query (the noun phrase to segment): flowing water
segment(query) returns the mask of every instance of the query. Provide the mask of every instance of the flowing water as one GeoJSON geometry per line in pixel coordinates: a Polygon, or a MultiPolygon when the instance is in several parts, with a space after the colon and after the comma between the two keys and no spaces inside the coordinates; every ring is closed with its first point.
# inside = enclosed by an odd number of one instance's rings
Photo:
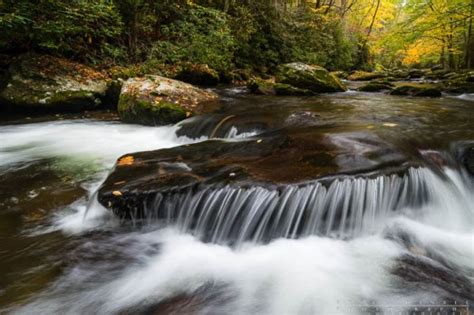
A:
{"type": "MultiPolygon", "coordinates": [[[[456,303],[458,311],[470,312],[465,304],[474,303],[474,180],[458,159],[458,148],[474,142],[474,104],[469,96],[417,99],[351,92],[311,98],[281,98],[252,96],[235,89],[222,92],[228,108],[218,115],[195,119],[178,126],[146,127],[93,119],[46,120],[42,122],[4,123],[0,125],[0,313],[31,314],[367,314],[398,312],[418,314],[415,308],[451,310],[447,305],[456,303]],[[351,135],[376,136],[406,154],[418,152],[419,161],[402,172],[375,172],[369,176],[347,175],[273,187],[255,186],[239,187],[224,185],[213,189],[191,190],[170,196],[156,196],[147,204],[148,213],[144,224],[120,221],[98,203],[95,192],[119,157],[127,153],[165,148],[202,141],[210,137],[223,137],[230,141],[243,141],[294,117],[311,109],[318,115],[318,126],[332,142],[361,153],[364,149],[351,140],[351,135]]],[[[350,162],[343,158],[337,162],[343,165],[350,162]]]]}

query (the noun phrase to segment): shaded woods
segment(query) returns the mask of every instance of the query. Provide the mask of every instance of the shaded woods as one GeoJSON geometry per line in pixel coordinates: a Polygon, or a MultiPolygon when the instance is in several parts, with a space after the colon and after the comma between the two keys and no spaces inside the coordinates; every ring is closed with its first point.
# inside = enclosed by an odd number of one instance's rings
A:
{"type": "Polygon", "coordinates": [[[51,54],[89,63],[107,66],[139,64],[142,71],[183,64],[206,64],[218,71],[242,69],[263,73],[268,72],[278,64],[295,61],[321,65],[327,68],[340,70],[361,69],[372,70],[378,67],[429,66],[440,64],[447,69],[473,68],[474,64],[474,43],[472,25],[474,0],[267,0],[263,1],[207,0],[161,0],[65,0],[1,0],[0,8],[0,50],[3,54],[12,55],[31,51],[51,54]]]}

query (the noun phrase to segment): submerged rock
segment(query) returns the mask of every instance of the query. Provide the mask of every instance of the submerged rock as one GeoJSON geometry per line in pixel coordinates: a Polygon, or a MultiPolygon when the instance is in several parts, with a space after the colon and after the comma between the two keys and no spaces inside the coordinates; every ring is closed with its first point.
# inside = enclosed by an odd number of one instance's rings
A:
{"type": "Polygon", "coordinates": [[[199,64],[197,65],[190,65],[183,68],[175,77],[175,79],[183,81],[192,84],[206,86],[214,86],[219,83],[220,79],[218,72],[210,68],[208,65],[199,64]]]}
{"type": "Polygon", "coordinates": [[[311,91],[315,93],[328,93],[345,91],[346,88],[339,79],[324,68],[319,66],[303,64],[304,63],[290,63],[279,66],[276,77],[276,83],[287,84],[299,89],[311,91]]]}
{"type": "Polygon", "coordinates": [[[124,122],[144,124],[145,125],[160,125],[173,124],[185,119],[190,116],[210,110],[214,106],[218,104],[217,99],[217,94],[209,91],[203,90],[189,84],[159,76],[148,76],[145,78],[132,78],[123,83],[119,100],[118,111],[121,118],[124,122]]]}
{"type": "Polygon", "coordinates": [[[404,84],[406,85],[402,85],[398,86],[389,93],[392,95],[410,96],[421,97],[441,97],[442,95],[441,90],[435,86],[429,85],[414,85],[404,84]]]}
{"type": "Polygon", "coordinates": [[[68,112],[99,107],[107,97],[111,81],[109,77],[102,73],[80,64],[63,59],[49,56],[29,55],[23,55],[9,67],[8,75],[0,92],[0,104],[12,110],[19,111],[39,111],[68,112]]]}

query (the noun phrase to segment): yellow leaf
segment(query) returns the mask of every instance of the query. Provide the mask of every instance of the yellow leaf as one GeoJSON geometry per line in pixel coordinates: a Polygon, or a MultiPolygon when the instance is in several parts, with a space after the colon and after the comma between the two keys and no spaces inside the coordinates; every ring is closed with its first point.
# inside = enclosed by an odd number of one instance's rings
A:
{"type": "Polygon", "coordinates": [[[134,157],[132,156],[125,156],[118,161],[117,165],[120,166],[125,166],[132,165],[134,162],[134,157]]]}
{"type": "Polygon", "coordinates": [[[122,193],[119,191],[114,191],[111,193],[115,196],[122,196],[122,193]]]}

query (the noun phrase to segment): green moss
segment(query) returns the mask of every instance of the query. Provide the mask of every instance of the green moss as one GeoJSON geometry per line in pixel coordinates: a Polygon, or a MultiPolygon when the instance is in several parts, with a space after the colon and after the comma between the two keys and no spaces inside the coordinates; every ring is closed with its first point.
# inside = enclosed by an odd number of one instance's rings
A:
{"type": "Polygon", "coordinates": [[[253,79],[248,82],[247,86],[252,93],[260,95],[270,95],[275,94],[274,83],[270,82],[260,79],[253,79]]]}
{"type": "Polygon", "coordinates": [[[394,95],[408,96],[425,97],[441,97],[442,93],[441,92],[437,87],[430,85],[422,85],[406,84],[397,87],[389,94],[394,95]]]}
{"type": "Polygon", "coordinates": [[[375,79],[382,78],[387,76],[387,74],[383,72],[370,72],[360,71],[356,71],[349,75],[348,78],[349,80],[356,81],[369,81],[375,79]]]}
{"type": "Polygon", "coordinates": [[[152,99],[138,98],[133,95],[122,94],[119,99],[118,110],[120,116],[123,121],[131,123],[137,123],[147,125],[163,125],[174,124],[182,120],[186,119],[187,114],[185,109],[178,104],[162,100],[158,103],[154,103],[152,99]]]}
{"type": "Polygon", "coordinates": [[[310,90],[297,88],[293,86],[286,84],[280,83],[278,83],[273,86],[277,95],[286,96],[308,96],[315,95],[316,93],[310,90]]]}
{"type": "Polygon", "coordinates": [[[294,63],[292,64],[286,64],[279,67],[276,77],[276,82],[279,83],[288,84],[300,89],[309,90],[316,93],[336,92],[345,91],[346,89],[337,77],[331,74],[324,68],[317,66],[311,66],[299,63],[294,63]]]}
{"type": "Polygon", "coordinates": [[[358,91],[367,92],[377,92],[385,90],[389,90],[392,89],[393,85],[389,83],[381,82],[371,82],[367,84],[358,88],[358,91]]]}

